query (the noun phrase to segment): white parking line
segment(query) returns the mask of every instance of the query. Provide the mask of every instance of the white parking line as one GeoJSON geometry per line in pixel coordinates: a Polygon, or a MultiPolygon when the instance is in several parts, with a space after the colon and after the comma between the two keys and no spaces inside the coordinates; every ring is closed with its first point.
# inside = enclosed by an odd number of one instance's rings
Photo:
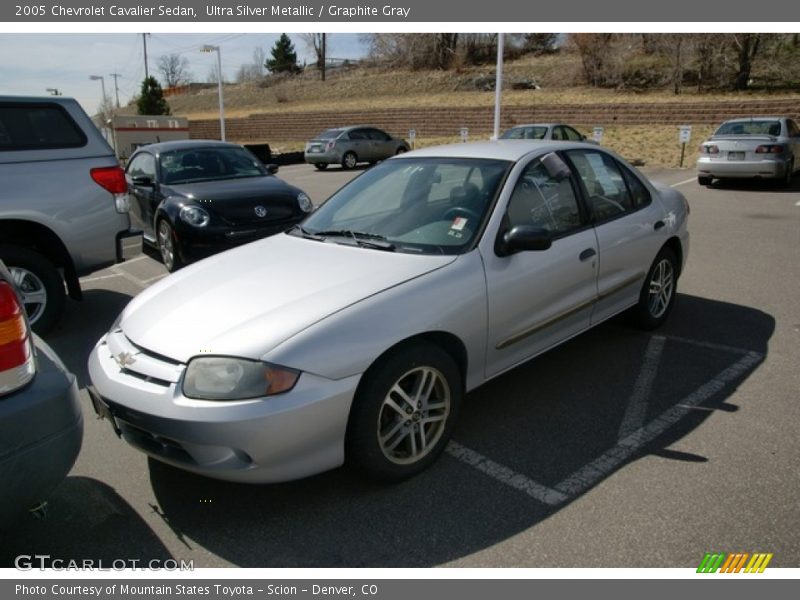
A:
{"type": "Polygon", "coordinates": [[[110,267],[112,271],[132,283],[143,289],[147,288],[147,284],[138,278],[123,270],[121,270],[118,266],[110,267]]]}
{"type": "Polygon", "coordinates": [[[692,182],[696,181],[696,177],[692,177],[692,178],[679,182],[670,185],[670,187],[676,187],[692,182]]]}
{"type": "Polygon", "coordinates": [[[663,336],[656,335],[651,338],[646,350],[643,364],[634,386],[633,392],[630,398],[618,432],[618,439],[622,439],[642,426],[646,415],[648,402],[661,358],[666,340],[663,336]]]}
{"type": "Polygon", "coordinates": [[[98,276],[81,278],[80,281],[82,283],[86,283],[98,281],[122,276],[118,273],[112,273],[114,274],[102,275],[98,276]]]}
{"type": "Polygon", "coordinates": [[[629,425],[620,427],[620,438],[616,445],[582,467],[556,485],[551,487],[540,483],[454,441],[450,442],[445,450],[447,454],[497,480],[547,505],[556,506],[584,492],[612,474],[621,465],[641,450],[644,446],[660,436],[693,411],[707,408],[700,405],[718,393],[733,381],[750,371],[763,359],[763,354],[745,349],[674,336],[654,336],[647,348],[644,364],[634,387],[634,391],[622,424],[627,421],[629,425]],[[709,381],[649,422],[627,433],[626,429],[635,423],[643,421],[642,411],[646,409],[646,405],[664,345],[667,340],[738,354],[739,359],[709,381]]]}
{"type": "Polygon", "coordinates": [[[800,207],[800,201],[799,201],[795,203],[795,207],[796,206],[800,207]]]}
{"type": "Polygon", "coordinates": [[[452,440],[445,449],[446,453],[460,461],[473,467],[489,476],[546,504],[553,506],[565,502],[568,498],[565,494],[536,482],[522,474],[516,472],[511,469],[493,461],[482,455],[452,440]]]}

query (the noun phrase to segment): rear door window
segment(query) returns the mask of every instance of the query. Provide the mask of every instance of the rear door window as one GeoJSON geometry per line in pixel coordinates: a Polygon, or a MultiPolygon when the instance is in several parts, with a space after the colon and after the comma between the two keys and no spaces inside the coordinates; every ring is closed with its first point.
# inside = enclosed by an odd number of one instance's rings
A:
{"type": "Polygon", "coordinates": [[[20,104],[0,103],[0,151],[33,150],[83,147],[87,142],[87,138],[63,107],[55,104],[20,104]]]}

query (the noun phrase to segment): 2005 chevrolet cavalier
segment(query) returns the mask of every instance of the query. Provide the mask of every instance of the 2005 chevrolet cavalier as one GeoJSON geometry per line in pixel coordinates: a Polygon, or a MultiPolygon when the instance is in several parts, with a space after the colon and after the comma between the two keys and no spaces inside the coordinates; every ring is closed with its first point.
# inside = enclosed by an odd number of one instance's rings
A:
{"type": "Polygon", "coordinates": [[[207,259],[161,281],[135,298],[92,352],[89,362],[94,406],[131,445],[162,461],[208,476],[243,482],[269,482],[301,478],[349,462],[380,478],[397,481],[428,467],[446,447],[465,392],[626,309],[642,328],[656,328],[667,318],[675,299],[677,279],[688,255],[688,204],[678,191],[649,182],[617,155],[596,146],[581,143],[501,141],[447,146],[414,151],[386,161],[349,183],[293,230],[207,259]]]}

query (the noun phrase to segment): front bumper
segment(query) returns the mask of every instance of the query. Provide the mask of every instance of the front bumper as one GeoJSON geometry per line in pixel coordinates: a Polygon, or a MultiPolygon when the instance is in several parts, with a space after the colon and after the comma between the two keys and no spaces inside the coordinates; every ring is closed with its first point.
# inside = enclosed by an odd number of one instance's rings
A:
{"type": "Polygon", "coordinates": [[[716,158],[700,157],[697,162],[697,172],[699,176],[707,176],[721,178],[780,178],[785,176],[787,165],[784,160],[769,159],[742,161],[731,161],[724,158],[716,158]]]}
{"type": "Polygon", "coordinates": [[[37,374],[27,386],[0,399],[0,479],[3,491],[0,495],[0,527],[13,521],[14,517],[41,500],[63,480],[72,467],[80,450],[83,434],[83,422],[76,380],[44,342],[37,338],[37,374]]]}
{"type": "Polygon", "coordinates": [[[307,373],[302,374],[294,389],[284,394],[251,400],[222,402],[190,399],[181,393],[185,365],[171,364],[166,367],[156,364],[162,358],[135,347],[119,331],[111,333],[99,341],[89,357],[89,374],[94,386],[89,390],[100,415],[108,408],[117,433],[134,447],[159,460],[180,468],[214,478],[240,482],[263,483],[293,480],[334,468],[344,463],[344,439],[350,407],[360,376],[331,380],[307,373]],[[129,346],[137,362],[122,370],[113,354],[129,346]],[[151,377],[145,373],[156,373],[161,377],[151,377]]]}

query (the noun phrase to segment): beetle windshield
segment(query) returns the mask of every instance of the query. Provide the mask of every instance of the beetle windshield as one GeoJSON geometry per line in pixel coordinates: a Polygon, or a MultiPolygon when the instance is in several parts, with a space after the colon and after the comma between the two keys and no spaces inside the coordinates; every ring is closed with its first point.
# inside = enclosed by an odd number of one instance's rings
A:
{"type": "Polygon", "coordinates": [[[183,184],[191,182],[263,176],[267,174],[262,164],[251,154],[242,148],[234,146],[226,147],[205,147],[187,148],[161,153],[159,158],[162,181],[166,184],[183,184]]]}
{"type": "Polygon", "coordinates": [[[435,254],[458,254],[467,250],[477,236],[512,163],[500,160],[453,158],[401,158],[387,161],[369,170],[336,193],[303,223],[303,228],[296,233],[343,243],[353,243],[354,239],[381,240],[395,251],[435,254]]]}

